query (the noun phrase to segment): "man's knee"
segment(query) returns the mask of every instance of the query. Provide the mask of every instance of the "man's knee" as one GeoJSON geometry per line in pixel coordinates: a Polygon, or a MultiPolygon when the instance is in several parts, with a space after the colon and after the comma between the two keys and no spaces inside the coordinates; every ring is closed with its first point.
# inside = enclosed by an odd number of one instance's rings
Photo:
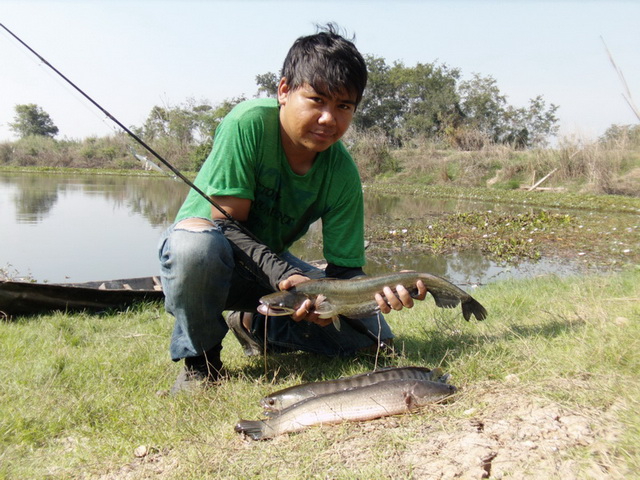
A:
{"type": "Polygon", "coordinates": [[[179,221],[175,226],[165,247],[165,252],[176,261],[180,261],[186,268],[189,264],[206,270],[207,266],[219,269],[223,265],[228,269],[233,268],[233,254],[228,241],[217,226],[209,220],[202,218],[190,218],[179,221]]]}

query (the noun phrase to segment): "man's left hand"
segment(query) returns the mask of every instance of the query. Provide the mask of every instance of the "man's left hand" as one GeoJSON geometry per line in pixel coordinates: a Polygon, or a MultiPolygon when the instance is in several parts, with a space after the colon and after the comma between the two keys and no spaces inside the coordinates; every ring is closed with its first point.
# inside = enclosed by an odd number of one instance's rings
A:
{"type": "Polygon", "coordinates": [[[388,286],[383,288],[383,295],[378,294],[374,295],[377,302],[381,313],[386,314],[393,310],[399,311],[403,308],[412,308],[414,304],[414,300],[424,300],[427,293],[427,289],[422,280],[418,280],[416,284],[419,293],[414,297],[412,297],[409,291],[402,285],[398,285],[395,292],[388,286]]]}

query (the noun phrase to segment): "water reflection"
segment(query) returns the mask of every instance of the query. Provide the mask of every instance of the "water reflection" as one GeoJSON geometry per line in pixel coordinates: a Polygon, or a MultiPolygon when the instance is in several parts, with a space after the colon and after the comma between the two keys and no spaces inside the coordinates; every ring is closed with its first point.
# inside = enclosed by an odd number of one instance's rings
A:
{"type": "Polygon", "coordinates": [[[155,275],[158,271],[156,245],[161,232],[174,218],[187,192],[187,187],[169,179],[150,177],[13,173],[2,172],[0,176],[0,221],[3,226],[0,236],[0,266],[13,276],[27,276],[39,281],[59,282],[96,280],[155,275]]]}
{"type": "Polygon", "coordinates": [[[15,207],[15,221],[19,223],[37,223],[45,219],[61,198],[75,194],[79,197],[99,196],[118,208],[126,208],[135,214],[140,214],[149,221],[150,226],[166,225],[167,219],[174,218],[188,190],[187,185],[163,178],[108,175],[93,175],[75,174],[71,175],[18,173],[0,172],[0,199],[2,206],[9,200],[15,207]]]}
{"type": "MultiPolygon", "coordinates": [[[[0,171],[0,221],[3,226],[0,236],[0,266],[14,276],[28,276],[40,282],[74,282],[156,275],[158,271],[156,245],[161,232],[172,222],[188,191],[184,184],[165,177],[147,177],[100,175],[10,173],[0,171]]],[[[404,269],[425,271],[440,275],[460,284],[485,283],[499,277],[528,275],[571,268],[543,262],[510,268],[494,264],[478,252],[465,252],[443,256],[417,255],[410,248],[381,251],[372,245],[368,252],[367,272],[372,274],[404,269]]],[[[518,207],[499,205],[488,205],[465,200],[407,196],[376,195],[365,191],[365,213],[367,222],[381,215],[392,224],[395,219],[415,218],[421,223],[445,212],[513,209],[518,207]]],[[[314,224],[307,235],[291,249],[305,260],[322,259],[321,224],[314,224]]]]}

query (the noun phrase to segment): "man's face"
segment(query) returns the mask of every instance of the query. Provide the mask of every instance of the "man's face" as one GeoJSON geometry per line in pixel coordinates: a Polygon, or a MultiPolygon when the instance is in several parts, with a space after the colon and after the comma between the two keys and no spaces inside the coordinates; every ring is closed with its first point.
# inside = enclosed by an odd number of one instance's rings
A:
{"type": "Polygon", "coordinates": [[[278,99],[281,106],[280,111],[280,119],[283,132],[283,146],[290,161],[314,159],[316,153],[326,150],[343,136],[352,121],[356,106],[356,95],[344,92],[334,97],[323,95],[307,84],[292,91],[283,78],[278,87],[278,99]]]}

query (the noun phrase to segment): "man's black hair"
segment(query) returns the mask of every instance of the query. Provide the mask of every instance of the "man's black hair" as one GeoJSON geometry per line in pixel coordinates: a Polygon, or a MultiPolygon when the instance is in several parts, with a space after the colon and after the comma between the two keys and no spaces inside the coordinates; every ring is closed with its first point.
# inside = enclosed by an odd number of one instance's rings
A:
{"type": "Polygon", "coordinates": [[[315,34],[298,38],[290,49],[285,59],[282,70],[282,75],[291,89],[296,89],[308,84],[318,92],[327,96],[334,97],[346,91],[356,95],[356,103],[360,103],[367,81],[367,68],[364,60],[352,41],[346,39],[338,33],[338,28],[334,23],[329,23],[315,34]]]}

